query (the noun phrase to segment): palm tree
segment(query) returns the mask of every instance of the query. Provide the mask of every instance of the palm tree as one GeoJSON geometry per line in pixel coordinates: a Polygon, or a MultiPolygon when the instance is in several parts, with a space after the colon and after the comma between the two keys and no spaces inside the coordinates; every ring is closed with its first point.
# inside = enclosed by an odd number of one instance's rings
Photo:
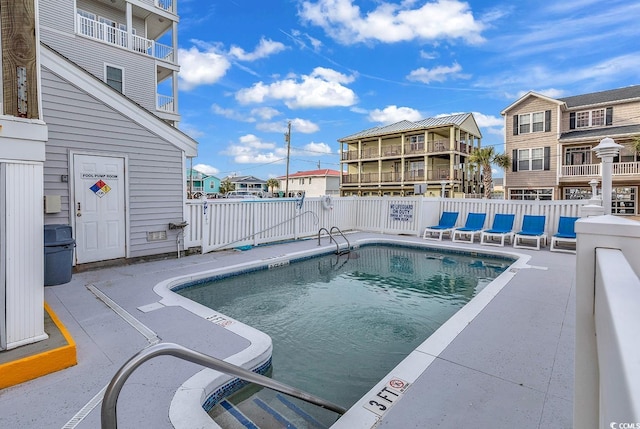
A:
{"type": "Polygon", "coordinates": [[[220,184],[220,193],[224,195],[228,192],[235,190],[235,185],[231,183],[230,179],[229,178],[225,178],[220,184]]]}
{"type": "Polygon", "coordinates": [[[469,162],[478,166],[482,170],[484,191],[484,198],[491,199],[492,168],[492,163],[505,170],[506,170],[510,167],[511,161],[510,157],[506,154],[496,154],[494,147],[490,146],[489,147],[477,148],[471,154],[468,159],[469,162]]]}
{"type": "Polygon", "coordinates": [[[267,180],[266,184],[269,189],[273,195],[273,193],[274,188],[279,188],[280,184],[280,182],[278,179],[274,178],[271,178],[267,180]]]}
{"type": "Polygon", "coordinates": [[[632,146],[636,153],[640,154],[640,136],[636,136],[633,141],[632,146]]]}

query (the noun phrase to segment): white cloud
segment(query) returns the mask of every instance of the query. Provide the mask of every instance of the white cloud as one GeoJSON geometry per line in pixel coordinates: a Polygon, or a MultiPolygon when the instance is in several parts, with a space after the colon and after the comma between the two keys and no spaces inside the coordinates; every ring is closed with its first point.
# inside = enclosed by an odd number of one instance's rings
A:
{"type": "Polygon", "coordinates": [[[377,109],[371,111],[368,118],[371,122],[375,122],[383,124],[390,124],[404,120],[413,121],[417,121],[423,118],[421,113],[417,110],[407,107],[398,107],[395,105],[390,105],[381,110],[377,109]]]}
{"type": "Polygon", "coordinates": [[[269,120],[276,116],[280,115],[280,113],[277,109],[270,107],[258,107],[260,108],[255,108],[251,110],[251,114],[260,118],[264,120],[269,120]]]}
{"type": "Polygon", "coordinates": [[[486,115],[478,112],[473,112],[474,117],[479,127],[502,127],[504,124],[504,120],[501,116],[499,117],[490,115],[486,115]]]}
{"type": "Polygon", "coordinates": [[[283,163],[286,158],[286,149],[279,147],[274,143],[263,141],[253,134],[248,134],[241,137],[238,143],[230,145],[223,153],[232,156],[236,163],[245,164],[283,163]]]}
{"type": "Polygon", "coordinates": [[[256,120],[252,117],[241,113],[232,109],[223,108],[217,104],[213,104],[211,107],[212,112],[216,114],[224,117],[230,119],[238,121],[247,122],[255,122],[256,120]]]}
{"type": "Polygon", "coordinates": [[[462,67],[457,63],[455,63],[451,66],[439,66],[429,69],[422,67],[418,69],[411,71],[407,78],[408,80],[421,82],[427,84],[433,81],[442,82],[451,78],[461,78],[466,79],[470,76],[461,73],[462,67]]]}
{"type": "Polygon", "coordinates": [[[348,76],[330,69],[317,67],[310,75],[302,75],[299,80],[294,76],[269,84],[258,82],[251,87],[240,90],[236,94],[236,100],[244,104],[261,103],[267,100],[282,100],[288,108],[313,108],[343,106],[350,106],[356,103],[356,95],[352,90],[342,85],[354,81],[354,76],[348,76]]]}
{"type": "Polygon", "coordinates": [[[305,119],[296,118],[291,121],[292,125],[292,132],[297,132],[307,134],[313,133],[319,131],[319,126],[313,122],[305,119]]]}
{"type": "Polygon", "coordinates": [[[416,2],[409,1],[398,4],[383,2],[375,2],[377,8],[362,13],[359,6],[354,5],[352,0],[320,0],[316,2],[303,0],[299,14],[304,21],[322,28],[331,37],[343,44],[351,44],[374,41],[389,43],[414,40],[423,41],[433,41],[443,39],[461,39],[471,44],[477,44],[485,41],[481,34],[485,25],[474,18],[468,3],[456,0],[445,0],[427,1],[420,7],[411,9],[416,2]]]}
{"type": "Polygon", "coordinates": [[[179,75],[181,82],[180,88],[188,91],[200,85],[215,83],[224,76],[231,66],[231,63],[222,55],[216,52],[211,48],[207,51],[201,51],[193,45],[189,50],[179,49],[179,56],[181,69],[179,75]]]}
{"type": "Polygon", "coordinates": [[[214,176],[220,172],[220,170],[210,165],[200,163],[193,166],[193,169],[204,174],[209,175],[213,175],[214,176]]]}
{"type": "Polygon", "coordinates": [[[310,142],[304,146],[304,150],[306,154],[313,155],[317,155],[319,156],[333,153],[330,146],[325,143],[310,142]]]}
{"type": "MultiPolygon", "coordinates": [[[[309,134],[317,132],[319,130],[319,126],[311,121],[303,119],[297,118],[292,120],[291,119],[292,127],[292,134],[298,133],[309,134]]],[[[283,133],[287,132],[288,128],[287,124],[283,122],[266,122],[264,123],[260,123],[255,127],[261,131],[270,132],[278,132],[283,133]]]]}
{"type": "Polygon", "coordinates": [[[258,59],[261,59],[280,52],[286,49],[286,46],[282,43],[273,41],[269,39],[262,38],[253,52],[247,52],[240,47],[234,45],[229,50],[229,55],[241,61],[254,61],[258,59]]]}
{"type": "Polygon", "coordinates": [[[420,58],[429,60],[434,59],[438,57],[438,53],[437,51],[427,52],[423,50],[420,50],[420,58]]]}
{"type": "Polygon", "coordinates": [[[559,98],[565,96],[565,91],[563,90],[552,88],[546,89],[540,89],[524,90],[520,91],[514,96],[508,96],[513,99],[518,99],[526,94],[531,91],[551,98],[559,98]]]}

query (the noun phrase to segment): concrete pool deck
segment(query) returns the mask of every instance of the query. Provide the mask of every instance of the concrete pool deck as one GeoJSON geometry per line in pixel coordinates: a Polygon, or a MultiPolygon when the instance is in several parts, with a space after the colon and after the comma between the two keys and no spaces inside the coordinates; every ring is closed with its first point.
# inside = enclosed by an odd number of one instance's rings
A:
{"type": "MultiPolygon", "coordinates": [[[[468,424],[474,427],[571,428],[572,423],[575,299],[575,255],[549,252],[546,248],[540,251],[453,243],[446,240],[429,244],[494,252],[499,251],[529,255],[528,266],[515,270],[513,278],[444,349],[382,418],[377,427],[397,428],[454,427],[468,424]]],[[[316,239],[260,247],[243,252],[229,251],[99,269],[74,274],[71,283],[45,288],[45,299],[76,342],[78,364],[73,367],[0,391],[0,427],[31,428],[95,428],[100,426],[100,393],[122,364],[140,350],[155,342],[172,342],[223,359],[239,352],[248,346],[247,340],[180,307],[154,306],[161,298],[152,290],[157,283],[170,278],[295,252],[318,248],[316,239]],[[123,310],[119,314],[97,297],[96,293],[105,295],[123,310]],[[131,324],[121,314],[135,316],[131,324]],[[146,313],[138,307],[150,308],[146,313]]],[[[160,357],[142,365],[127,382],[118,400],[118,423],[120,428],[170,428],[169,407],[176,391],[186,380],[201,370],[199,366],[169,357],[160,357]]],[[[395,236],[354,232],[348,239],[389,239],[395,236]]],[[[426,242],[420,238],[401,236],[402,241],[426,242]]]]}

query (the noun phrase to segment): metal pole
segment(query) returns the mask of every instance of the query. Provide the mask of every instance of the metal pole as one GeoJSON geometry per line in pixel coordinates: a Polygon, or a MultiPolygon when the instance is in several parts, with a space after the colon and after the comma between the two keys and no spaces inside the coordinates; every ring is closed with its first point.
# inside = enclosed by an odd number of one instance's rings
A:
{"type": "Polygon", "coordinates": [[[286,176],[285,193],[285,197],[288,197],[289,181],[289,169],[290,151],[291,129],[291,121],[289,121],[288,124],[288,130],[286,134],[285,135],[285,140],[287,144],[287,150],[286,171],[286,176]]]}

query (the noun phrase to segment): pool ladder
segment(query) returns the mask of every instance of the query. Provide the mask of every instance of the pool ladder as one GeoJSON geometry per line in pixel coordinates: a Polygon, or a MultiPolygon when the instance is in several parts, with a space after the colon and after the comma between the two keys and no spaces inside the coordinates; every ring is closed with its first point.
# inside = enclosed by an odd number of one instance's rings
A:
{"type": "Polygon", "coordinates": [[[342,232],[337,226],[332,226],[329,231],[324,227],[319,229],[318,234],[318,247],[321,243],[320,244],[321,235],[322,231],[326,231],[330,239],[330,243],[332,240],[336,245],[336,254],[341,255],[350,253],[351,249],[350,244],[348,240],[342,232]],[[340,235],[345,240],[347,245],[346,249],[341,250],[339,244],[333,235],[333,231],[337,231],[340,235]]]}

